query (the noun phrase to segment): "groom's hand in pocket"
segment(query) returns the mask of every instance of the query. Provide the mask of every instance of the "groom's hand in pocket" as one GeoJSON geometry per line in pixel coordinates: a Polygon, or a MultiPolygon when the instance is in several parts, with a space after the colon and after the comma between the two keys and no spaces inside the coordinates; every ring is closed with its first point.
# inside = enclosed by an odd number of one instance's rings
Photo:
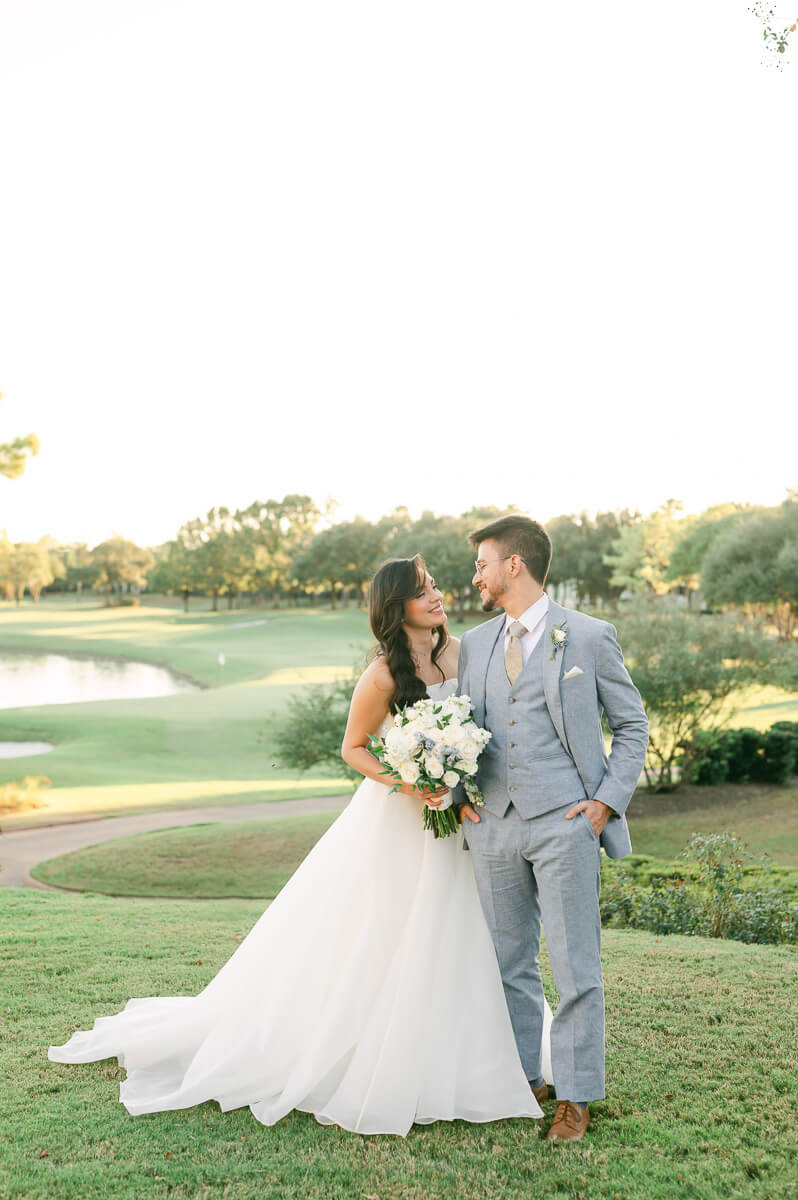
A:
{"type": "Polygon", "coordinates": [[[475,823],[480,823],[480,817],[470,803],[463,803],[459,808],[457,815],[461,824],[465,822],[466,818],[475,823]]]}
{"type": "Polygon", "coordinates": [[[600,801],[595,800],[581,802],[569,810],[564,816],[571,821],[581,811],[585,811],[597,837],[601,834],[613,813],[612,808],[600,801]]]}

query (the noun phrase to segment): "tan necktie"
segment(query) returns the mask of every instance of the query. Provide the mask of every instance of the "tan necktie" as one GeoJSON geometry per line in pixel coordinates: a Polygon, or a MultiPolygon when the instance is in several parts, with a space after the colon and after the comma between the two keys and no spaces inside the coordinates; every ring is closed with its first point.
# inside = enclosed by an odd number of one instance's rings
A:
{"type": "Polygon", "coordinates": [[[520,674],[523,667],[523,661],[521,639],[528,631],[522,623],[516,620],[511,623],[509,627],[510,638],[505,655],[506,671],[509,680],[512,686],[520,674]]]}

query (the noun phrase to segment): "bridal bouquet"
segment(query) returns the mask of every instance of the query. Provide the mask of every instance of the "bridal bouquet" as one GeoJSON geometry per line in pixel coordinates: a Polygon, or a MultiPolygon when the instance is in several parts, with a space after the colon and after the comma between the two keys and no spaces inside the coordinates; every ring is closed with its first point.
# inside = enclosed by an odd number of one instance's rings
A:
{"type": "MultiPolygon", "coordinates": [[[[462,782],[470,804],[484,808],[481,792],[473,777],[477,770],[477,758],[491,737],[491,733],[478,727],[471,716],[472,706],[469,695],[453,696],[443,700],[423,699],[398,711],[394,717],[394,726],[382,737],[370,736],[370,750],[386,769],[383,773],[419,789],[433,791],[442,785],[450,789],[462,782]]],[[[432,830],[435,838],[447,836],[458,829],[458,820],[452,808],[451,792],[438,807],[424,807],[424,827],[432,830]]]]}

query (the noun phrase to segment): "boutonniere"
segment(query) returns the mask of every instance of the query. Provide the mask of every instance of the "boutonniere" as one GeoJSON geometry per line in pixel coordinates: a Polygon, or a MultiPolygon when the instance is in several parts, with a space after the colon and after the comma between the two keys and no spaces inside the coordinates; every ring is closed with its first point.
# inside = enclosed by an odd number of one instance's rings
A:
{"type": "Polygon", "coordinates": [[[553,649],[550,657],[552,660],[555,658],[557,651],[565,646],[567,642],[567,621],[560,625],[553,625],[551,632],[551,638],[553,645],[553,649]]]}

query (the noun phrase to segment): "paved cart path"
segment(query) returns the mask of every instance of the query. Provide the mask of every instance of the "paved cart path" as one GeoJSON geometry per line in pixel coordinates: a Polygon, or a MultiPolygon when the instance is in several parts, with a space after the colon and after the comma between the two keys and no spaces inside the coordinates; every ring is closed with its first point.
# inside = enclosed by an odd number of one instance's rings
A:
{"type": "Polygon", "coordinates": [[[274,819],[280,817],[342,810],[349,800],[346,794],[326,797],[305,797],[293,800],[147,812],[12,831],[0,835],[0,887],[31,887],[62,892],[68,890],[50,886],[33,879],[30,870],[41,862],[65,853],[128,835],[163,829],[202,823],[256,819],[274,819]]]}

